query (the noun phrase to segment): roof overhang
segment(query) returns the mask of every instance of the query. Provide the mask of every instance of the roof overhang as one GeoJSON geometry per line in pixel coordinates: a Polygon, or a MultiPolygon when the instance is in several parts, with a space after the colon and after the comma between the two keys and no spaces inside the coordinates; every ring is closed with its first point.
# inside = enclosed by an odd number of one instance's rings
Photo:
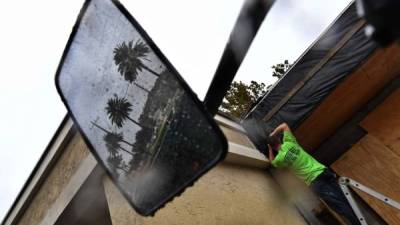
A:
{"type": "Polygon", "coordinates": [[[294,64],[291,68],[275,85],[250,112],[246,117],[243,124],[251,139],[261,151],[266,152],[266,147],[263,143],[265,136],[275,127],[281,123],[286,122],[294,129],[298,128],[306,119],[335,89],[361,66],[365,63],[367,59],[377,51],[377,45],[366,37],[364,33],[365,21],[358,16],[355,3],[353,1],[328,28],[305,52],[294,64]]]}

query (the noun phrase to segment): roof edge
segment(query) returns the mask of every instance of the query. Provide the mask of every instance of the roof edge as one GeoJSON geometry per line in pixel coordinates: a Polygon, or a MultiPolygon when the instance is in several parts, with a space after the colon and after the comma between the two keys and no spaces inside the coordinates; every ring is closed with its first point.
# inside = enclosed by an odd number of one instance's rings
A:
{"type": "Polygon", "coordinates": [[[294,61],[292,65],[284,74],[281,78],[274,83],[272,89],[269,91],[263,96],[261,98],[258,102],[258,104],[255,104],[247,113],[244,117],[244,119],[247,119],[248,117],[257,107],[269,94],[275,87],[279,83],[284,79],[284,78],[298,63],[314,46],[318,44],[318,43],[329,31],[337,22],[352,5],[355,4],[355,0],[352,0],[338,15],[323,31],[312,43],[312,44],[308,46],[306,50],[294,61]]]}
{"type": "Polygon", "coordinates": [[[73,135],[77,133],[77,131],[74,127],[72,120],[67,113],[63,119],[60,125],[51,139],[23,186],[2,221],[1,225],[12,225],[16,223],[27,207],[30,203],[33,198],[34,194],[38,191],[46,176],[51,170],[57,160],[64,150],[65,146],[73,135]]]}

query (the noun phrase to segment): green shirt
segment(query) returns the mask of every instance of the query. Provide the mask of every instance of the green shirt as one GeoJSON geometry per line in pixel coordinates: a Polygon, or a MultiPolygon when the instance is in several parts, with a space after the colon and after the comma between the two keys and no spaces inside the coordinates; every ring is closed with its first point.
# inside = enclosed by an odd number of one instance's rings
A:
{"type": "Polygon", "coordinates": [[[283,142],[279,151],[272,163],[274,167],[288,168],[294,172],[296,176],[303,180],[309,186],[315,178],[320,174],[321,174],[326,167],[320,163],[307,153],[297,142],[294,136],[289,132],[285,131],[283,134],[283,142]]]}

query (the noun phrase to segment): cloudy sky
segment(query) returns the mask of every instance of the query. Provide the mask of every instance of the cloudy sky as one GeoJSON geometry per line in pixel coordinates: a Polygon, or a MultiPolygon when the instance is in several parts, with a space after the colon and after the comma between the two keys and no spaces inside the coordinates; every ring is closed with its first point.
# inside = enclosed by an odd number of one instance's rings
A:
{"type": "MultiPolygon", "coordinates": [[[[20,0],[18,1],[2,1],[0,9],[0,26],[2,30],[0,38],[0,101],[1,105],[0,116],[0,220],[5,215],[67,111],[55,90],[54,75],[64,48],[84,0],[20,0]]],[[[201,99],[204,97],[243,1],[239,0],[203,0],[199,1],[189,0],[120,0],[145,29],[154,41],[201,99]]],[[[235,79],[247,82],[253,80],[270,84],[276,80],[271,75],[271,66],[284,60],[295,61],[348,4],[350,0],[325,1],[321,0],[279,0],[270,11],[248,53],[246,58],[235,79]]]]}

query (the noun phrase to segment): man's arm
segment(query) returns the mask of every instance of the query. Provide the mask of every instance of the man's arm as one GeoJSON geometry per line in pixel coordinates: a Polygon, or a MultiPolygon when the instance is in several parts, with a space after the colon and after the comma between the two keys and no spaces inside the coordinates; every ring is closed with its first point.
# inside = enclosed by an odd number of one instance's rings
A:
{"type": "Polygon", "coordinates": [[[269,135],[272,136],[276,134],[276,133],[281,132],[287,131],[291,133],[292,133],[290,127],[285,123],[283,123],[281,124],[275,128],[273,132],[269,135]]]}
{"type": "Polygon", "coordinates": [[[274,135],[279,132],[285,132],[288,134],[284,134],[283,137],[283,142],[292,142],[297,144],[297,141],[289,126],[285,123],[283,123],[276,127],[275,130],[269,135],[274,135]]]}
{"type": "Polygon", "coordinates": [[[268,143],[269,155],[269,161],[272,163],[273,160],[275,159],[272,149],[268,143]]]}

